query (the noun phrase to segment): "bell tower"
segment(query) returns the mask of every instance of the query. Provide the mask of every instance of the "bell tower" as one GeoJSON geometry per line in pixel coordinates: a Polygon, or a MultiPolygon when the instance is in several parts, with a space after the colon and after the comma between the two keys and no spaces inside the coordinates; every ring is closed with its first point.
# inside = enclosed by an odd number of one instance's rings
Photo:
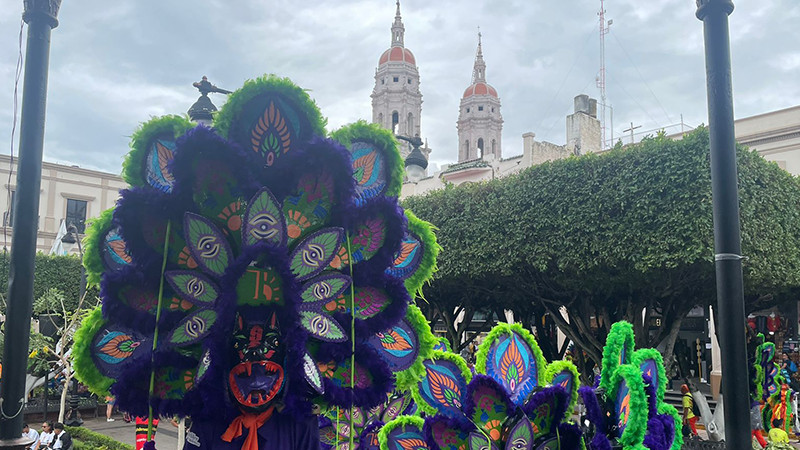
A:
{"type": "MultiPolygon", "coordinates": [[[[392,130],[394,134],[404,135],[412,138],[420,135],[421,131],[420,123],[422,106],[422,95],[419,88],[420,82],[418,69],[413,53],[404,46],[404,34],[405,30],[400,11],[400,4],[398,0],[395,18],[391,28],[391,46],[380,56],[378,66],[375,73],[375,85],[371,95],[372,101],[372,121],[387,129],[392,130]]],[[[404,159],[412,151],[408,145],[401,145],[401,153],[404,159]]]]}
{"type": "Polygon", "coordinates": [[[501,103],[496,90],[486,82],[486,64],[483,58],[482,50],[481,33],[478,32],[478,43],[474,65],[471,84],[465,91],[462,97],[457,125],[458,135],[458,162],[462,162],[476,159],[493,158],[500,159],[502,154],[501,140],[503,119],[500,110],[501,103]]]}

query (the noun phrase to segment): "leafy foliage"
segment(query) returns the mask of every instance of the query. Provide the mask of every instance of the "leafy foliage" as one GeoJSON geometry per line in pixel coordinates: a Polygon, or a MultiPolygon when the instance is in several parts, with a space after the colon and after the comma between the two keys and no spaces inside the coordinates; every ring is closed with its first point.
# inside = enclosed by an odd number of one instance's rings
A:
{"type": "MultiPolygon", "coordinates": [[[[484,305],[521,312],[541,305],[574,342],[597,363],[610,324],[623,319],[634,323],[638,346],[654,346],[671,335],[671,326],[660,327],[651,340],[643,329],[654,312],[660,314],[665,324],[678,324],[692,306],[712,304],[715,300],[712,206],[707,129],[701,128],[677,141],[661,135],[643,140],[640,144],[607,152],[545,163],[505,178],[453,187],[406,199],[403,205],[438,228],[437,238],[444,249],[431,288],[426,290],[426,298],[433,304],[478,298],[484,305]],[[569,324],[558,313],[561,306],[567,307],[569,324]]],[[[749,258],[744,264],[745,292],[748,311],[795,298],[800,289],[800,182],[753,151],[738,148],[738,160],[743,254],[749,258]]]]}
{"type": "MultiPolygon", "coordinates": [[[[68,310],[74,310],[79,301],[81,280],[81,261],[77,256],[69,255],[62,256],[48,255],[40,252],[35,255],[35,267],[33,293],[33,299],[39,299],[45,295],[49,289],[56,288],[63,293],[65,304],[68,310]]],[[[8,281],[10,252],[4,251],[0,253],[0,285],[7,286],[8,281]]],[[[96,288],[89,288],[87,294],[87,300],[93,300],[99,295],[96,288]]],[[[5,313],[5,303],[3,302],[0,309],[5,313]]],[[[60,307],[50,311],[62,311],[60,307]]]]}
{"type": "Polygon", "coordinates": [[[107,436],[94,432],[84,427],[71,427],[67,426],[66,430],[72,437],[74,441],[76,450],[84,448],[86,449],[105,450],[133,450],[133,446],[115,440],[107,436]]]}

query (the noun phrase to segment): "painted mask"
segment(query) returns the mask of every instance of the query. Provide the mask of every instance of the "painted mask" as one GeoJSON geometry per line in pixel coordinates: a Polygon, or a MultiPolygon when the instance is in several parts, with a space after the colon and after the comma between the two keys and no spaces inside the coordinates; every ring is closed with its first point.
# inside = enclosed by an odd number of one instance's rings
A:
{"type": "Polygon", "coordinates": [[[267,321],[259,320],[245,319],[241,313],[237,315],[232,344],[234,352],[238,361],[229,372],[229,387],[231,395],[240,407],[246,410],[256,412],[266,410],[273,402],[284,386],[284,353],[278,321],[274,312],[269,314],[267,321]]]}

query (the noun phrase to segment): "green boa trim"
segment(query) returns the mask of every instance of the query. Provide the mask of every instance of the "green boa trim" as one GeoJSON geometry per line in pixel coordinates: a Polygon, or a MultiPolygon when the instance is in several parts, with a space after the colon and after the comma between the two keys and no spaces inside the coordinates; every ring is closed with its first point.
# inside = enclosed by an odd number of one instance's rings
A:
{"type": "Polygon", "coordinates": [[[544,377],[546,384],[551,384],[555,375],[565,370],[571,372],[574,378],[573,380],[571,392],[567,392],[570,396],[570,403],[565,412],[564,419],[565,421],[569,421],[574,413],[574,409],[577,403],[578,397],[578,391],[580,383],[580,374],[576,366],[571,361],[563,360],[555,361],[547,365],[544,377]]]}
{"type": "Polygon", "coordinates": [[[547,363],[537,342],[531,333],[527,330],[523,328],[521,324],[498,323],[489,333],[479,347],[476,356],[476,372],[486,374],[486,365],[488,352],[494,341],[504,334],[510,334],[515,331],[530,347],[534,355],[537,371],[537,386],[541,386],[546,383],[545,370],[546,372],[547,363]]]}
{"type": "MultiPolygon", "coordinates": [[[[397,382],[409,386],[412,395],[420,410],[431,416],[436,415],[440,410],[425,401],[419,392],[419,382],[425,375],[424,371],[418,378],[410,380],[406,379],[407,375],[397,382]]],[[[472,378],[472,373],[462,357],[454,353],[438,351],[432,351],[429,359],[434,361],[439,360],[446,360],[451,362],[458,367],[467,384],[469,384],[472,378]]]]}
{"type": "Polygon", "coordinates": [[[422,241],[424,252],[419,265],[411,277],[406,279],[404,283],[408,291],[414,299],[416,297],[424,298],[422,291],[422,286],[429,281],[437,269],[437,259],[439,254],[442,249],[438,243],[434,231],[437,229],[430,223],[417,218],[410,210],[405,210],[405,214],[408,220],[408,229],[422,241]]]}
{"type": "MultiPolygon", "coordinates": [[[[618,366],[612,379],[612,383],[613,389],[608,391],[610,400],[615,401],[620,380],[624,379],[630,391],[629,413],[629,417],[626,428],[622,435],[618,440],[623,446],[626,449],[642,445],[647,428],[647,424],[649,411],[645,390],[644,382],[639,368],[630,364],[624,364],[618,366]]],[[[611,420],[617,420],[616,416],[612,415],[611,420]]]]}
{"type": "Polygon", "coordinates": [[[122,177],[126,182],[132,186],[142,186],[147,184],[144,171],[144,162],[151,143],[152,139],[162,134],[168,133],[173,135],[176,139],[190,129],[194,127],[194,124],[184,117],[173,115],[169,115],[161,117],[156,117],[144,123],[134,132],[131,142],[131,151],[127,154],[123,163],[122,177]]]}
{"type": "Polygon", "coordinates": [[[633,325],[625,321],[621,321],[613,324],[607,338],[603,353],[601,368],[601,380],[599,386],[609,392],[612,390],[612,380],[618,366],[620,366],[620,356],[623,348],[627,349],[623,364],[630,363],[634,349],[634,338],[633,325]]]}
{"type": "Polygon", "coordinates": [[[87,286],[94,286],[100,284],[101,275],[105,269],[102,260],[102,253],[104,245],[104,237],[106,233],[112,226],[111,222],[113,217],[114,207],[101,213],[98,217],[89,220],[89,225],[86,229],[83,246],[84,253],[83,262],[87,279],[87,286]]]}
{"type": "Polygon", "coordinates": [[[398,142],[389,130],[384,129],[377,124],[370,124],[363,120],[359,121],[345,126],[331,133],[331,137],[339,142],[349,149],[354,141],[365,141],[373,143],[384,158],[386,169],[385,173],[387,180],[385,196],[399,197],[405,173],[404,162],[398,148],[398,142]]]}
{"type": "Polygon", "coordinates": [[[632,356],[632,364],[640,368],[643,362],[648,359],[652,359],[656,361],[657,367],[658,384],[656,387],[656,393],[657,405],[663,404],[666,390],[667,380],[666,374],[663,362],[663,356],[658,350],[651,348],[646,348],[635,351],[632,356]]]}
{"type": "Polygon", "coordinates": [[[378,435],[378,438],[381,450],[390,450],[388,446],[388,434],[398,427],[412,426],[417,428],[421,431],[424,425],[424,418],[413,416],[399,416],[382,427],[378,435]]]}
{"type": "Polygon", "coordinates": [[[422,361],[431,357],[437,339],[432,333],[427,320],[419,308],[412,304],[408,306],[406,314],[406,319],[416,333],[418,340],[419,351],[416,361],[408,369],[396,373],[396,390],[403,391],[410,390],[412,386],[424,375],[424,368],[422,361]]]}
{"type": "Polygon", "coordinates": [[[682,418],[678,411],[675,407],[667,403],[663,403],[658,406],[658,410],[657,410],[659,414],[668,414],[672,416],[675,422],[675,434],[673,442],[670,450],[680,450],[683,444],[682,425],[682,418]]]}
{"type": "Polygon", "coordinates": [[[109,395],[108,391],[114,380],[100,373],[96,367],[91,355],[91,346],[93,339],[96,334],[105,324],[105,320],[102,316],[101,306],[97,306],[84,318],[80,327],[75,333],[72,351],[73,367],[76,376],[79,381],[88,387],[90,391],[100,397],[104,397],[109,395]]]}
{"type": "Polygon", "coordinates": [[[221,136],[228,138],[231,124],[247,102],[253,97],[265,92],[276,91],[296,101],[299,107],[307,116],[312,128],[311,132],[320,136],[326,136],[325,128],[327,121],[322,115],[314,100],[301,88],[287,78],[281,78],[271,73],[252,80],[247,80],[242,87],[228,96],[228,100],[219,112],[214,116],[214,127],[221,136]]]}

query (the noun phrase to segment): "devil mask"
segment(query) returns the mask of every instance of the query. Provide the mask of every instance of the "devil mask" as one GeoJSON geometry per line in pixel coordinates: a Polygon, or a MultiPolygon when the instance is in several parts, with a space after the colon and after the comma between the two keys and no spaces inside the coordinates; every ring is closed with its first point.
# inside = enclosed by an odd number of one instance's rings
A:
{"type": "Polygon", "coordinates": [[[241,312],[237,316],[232,343],[236,361],[229,373],[229,388],[231,396],[243,410],[255,412],[264,411],[271,405],[282,390],[284,383],[284,350],[277,318],[274,312],[269,313],[266,320],[252,318],[256,314],[247,314],[247,320],[241,312]]]}

